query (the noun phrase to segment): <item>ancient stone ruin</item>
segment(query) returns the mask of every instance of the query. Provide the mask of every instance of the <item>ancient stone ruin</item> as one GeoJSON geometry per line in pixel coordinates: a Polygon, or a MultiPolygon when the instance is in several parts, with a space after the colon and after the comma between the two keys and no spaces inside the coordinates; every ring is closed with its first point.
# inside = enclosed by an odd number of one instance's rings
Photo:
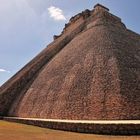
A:
{"type": "Polygon", "coordinates": [[[35,117],[37,118],[56,119],[79,120],[136,120],[140,119],[140,35],[126,28],[126,26],[122,23],[120,18],[110,13],[109,14],[109,9],[97,3],[93,10],[86,10],[79,14],[71,18],[68,24],[66,24],[64,29],[60,35],[54,35],[54,41],[50,44],[39,54],[18,72],[2,86],[0,88],[0,116],[13,116],[31,118],[35,117]]]}

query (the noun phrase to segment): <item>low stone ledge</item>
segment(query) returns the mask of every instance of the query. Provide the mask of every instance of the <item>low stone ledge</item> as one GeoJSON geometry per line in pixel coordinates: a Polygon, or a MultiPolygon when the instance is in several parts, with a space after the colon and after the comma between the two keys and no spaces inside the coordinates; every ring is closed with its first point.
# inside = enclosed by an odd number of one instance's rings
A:
{"type": "Polygon", "coordinates": [[[36,119],[30,120],[32,119],[27,119],[21,118],[23,119],[11,118],[4,118],[4,120],[14,122],[27,124],[41,127],[53,129],[67,131],[77,132],[84,133],[102,134],[113,135],[140,135],[140,123],[122,123],[124,124],[118,123],[119,124],[113,123],[115,124],[107,123],[109,124],[102,123],[104,124],[98,123],[80,123],[79,121],[77,122],[71,123],[73,122],[59,121],[52,121],[40,119],[36,119]]]}

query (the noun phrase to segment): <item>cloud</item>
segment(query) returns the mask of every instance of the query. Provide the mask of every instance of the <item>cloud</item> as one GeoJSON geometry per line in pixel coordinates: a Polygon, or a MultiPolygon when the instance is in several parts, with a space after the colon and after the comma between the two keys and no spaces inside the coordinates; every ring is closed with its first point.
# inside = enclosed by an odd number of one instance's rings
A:
{"type": "Polygon", "coordinates": [[[4,69],[1,69],[0,67],[0,72],[4,72],[9,73],[11,72],[4,69]]]}
{"type": "Polygon", "coordinates": [[[59,8],[52,6],[51,5],[48,9],[50,16],[51,17],[55,20],[59,21],[60,20],[66,20],[66,18],[63,13],[63,11],[59,8]]]}

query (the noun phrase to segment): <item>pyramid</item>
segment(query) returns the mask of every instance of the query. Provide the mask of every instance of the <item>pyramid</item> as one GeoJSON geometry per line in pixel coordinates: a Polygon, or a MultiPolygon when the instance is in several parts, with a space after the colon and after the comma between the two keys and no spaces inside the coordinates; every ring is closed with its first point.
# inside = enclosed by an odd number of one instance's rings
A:
{"type": "Polygon", "coordinates": [[[48,45],[45,49],[26,65],[10,79],[5,84],[0,87],[0,116],[13,116],[31,118],[35,117],[37,118],[56,119],[79,120],[136,120],[140,119],[140,35],[126,28],[126,26],[122,23],[120,18],[110,13],[109,9],[99,4],[95,5],[93,10],[86,10],[78,14],[70,19],[69,23],[65,25],[65,27],[60,35],[55,35],[52,43],[48,45]]]}

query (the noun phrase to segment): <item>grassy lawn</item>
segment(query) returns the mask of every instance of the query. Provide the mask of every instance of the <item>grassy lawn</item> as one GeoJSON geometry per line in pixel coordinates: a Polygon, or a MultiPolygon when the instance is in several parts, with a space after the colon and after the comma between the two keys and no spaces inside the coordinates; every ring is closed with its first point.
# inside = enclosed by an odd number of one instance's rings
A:
{"type": "Polygon", "coordinates": [[[32,126],[28,125],[21,124],[8,122],[4,121],[0,121],[0,140],[140,140],[140,136],[106,136],[98,135],[88,134],[84,134],[68,132],[54,130],[37,127],[32,126]]]}

